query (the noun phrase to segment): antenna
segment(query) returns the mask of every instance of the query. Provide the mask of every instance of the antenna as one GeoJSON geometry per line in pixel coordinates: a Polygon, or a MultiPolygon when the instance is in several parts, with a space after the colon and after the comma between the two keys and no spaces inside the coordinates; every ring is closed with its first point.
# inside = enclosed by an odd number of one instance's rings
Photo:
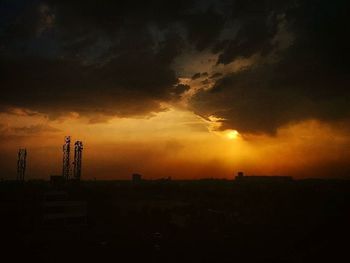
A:
{"type": "Polygon", "coordinates": [[[64,139],[63,152],[63,160],[62,175],[65,180],[69,180],[70,168],[70,140],[71,142],[70,136],[66,136],[64,139]]]}
{"type": "Polygon", "coordinates": [[[75,143],[74,160],[74,166],[73,170],[74,178],[78,181],[80,181],[81,175],[82,156],[82,154],[83,146],[82,141],[76,141],[75,143]]]}
{"type": "Polygon", "coordinates": [[[17,170],[17,180],[21,182],[25,182],[24,181],[26,166],[26,160],[27,152],[25,148],[21,149],[19,149],[18,153],[17,170]]]}

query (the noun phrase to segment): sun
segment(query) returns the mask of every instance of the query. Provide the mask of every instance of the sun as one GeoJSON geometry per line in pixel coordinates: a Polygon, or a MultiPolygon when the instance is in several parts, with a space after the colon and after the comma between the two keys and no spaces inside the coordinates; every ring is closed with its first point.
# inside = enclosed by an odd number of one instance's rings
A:
{"type": "Polygon", "coordinates": [[[237,139],[239,135],[238,131],[234,130],[229,130],[227,131],[226,132],[226,137],[231,140],[236,139],[237,139]]]}

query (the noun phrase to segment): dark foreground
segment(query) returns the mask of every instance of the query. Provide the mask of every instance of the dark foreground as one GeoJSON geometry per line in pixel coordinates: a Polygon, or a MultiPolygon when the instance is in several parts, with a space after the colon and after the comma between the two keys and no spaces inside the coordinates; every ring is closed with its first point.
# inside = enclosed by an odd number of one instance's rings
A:
{"type": "Polygon", "coordinates": [[[87,207],[87,219],[83,221],[47,224],[43,219],[42,199],[44,194],[54,190],[47,182],[28,182],[22,186],[11,182],[0,182],[1,251],[0,260],[4,262],[171,262],[346,262],[349,258],[350,218],[350,181],[332,181],[310,180],[274,183],[240,183],[222,180],[198,181],[145,182],[136,185],[129,182],[83,182],[79,185],[61,186],[58,190],[66,192],[70,200],[86,201],[87,207]]]}

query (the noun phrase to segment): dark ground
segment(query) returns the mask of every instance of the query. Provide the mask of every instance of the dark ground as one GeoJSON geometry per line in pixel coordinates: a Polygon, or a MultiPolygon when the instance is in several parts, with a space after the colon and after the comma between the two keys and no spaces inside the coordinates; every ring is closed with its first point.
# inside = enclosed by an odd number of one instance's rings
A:
{"type": "Polygon", "coordinates": [[[1,262],[171,262],[349,262],[350,214],[350,181],[322,180],[307,180],[279,183],[241,183],[223,180],[202,180],[198,181],[151,181],[138,184],[117,181],[105,182],[83,182],[78,186],[66,186],[61,189],[68,193],[71,200],[83,200],[87,202],[88,208],[87,225],[48,226],[43,224],[41,207],[43,194],[53,189],[47,182],[31,181],[21,185],[14,182],[0,182],[1,262]]]}

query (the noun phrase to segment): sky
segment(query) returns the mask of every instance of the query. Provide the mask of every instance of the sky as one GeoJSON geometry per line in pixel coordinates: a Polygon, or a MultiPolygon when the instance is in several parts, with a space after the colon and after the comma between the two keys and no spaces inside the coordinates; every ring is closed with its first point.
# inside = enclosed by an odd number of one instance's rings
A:
{"type": "Polygon", "coordinates": [[[350,79],[347,1],[303,0],[227,0],[179,1],[46,0],[0,0],[0,178],[11,179],[16,178],[16,161],[18,148],[26,148],[28,152],[26,179],[47,178],[51,175],[60,174],[62,169],[62,145],[67,134],[74,140],[82,140],[84,145],[82,175],[83,179],[129,179],[131,174],[137,172],[150,179],[170,177],[175,179],[232,178],[237,171],[258,175],[288,175],[298,178],[348,178],[350,174],[350,79]]]}

